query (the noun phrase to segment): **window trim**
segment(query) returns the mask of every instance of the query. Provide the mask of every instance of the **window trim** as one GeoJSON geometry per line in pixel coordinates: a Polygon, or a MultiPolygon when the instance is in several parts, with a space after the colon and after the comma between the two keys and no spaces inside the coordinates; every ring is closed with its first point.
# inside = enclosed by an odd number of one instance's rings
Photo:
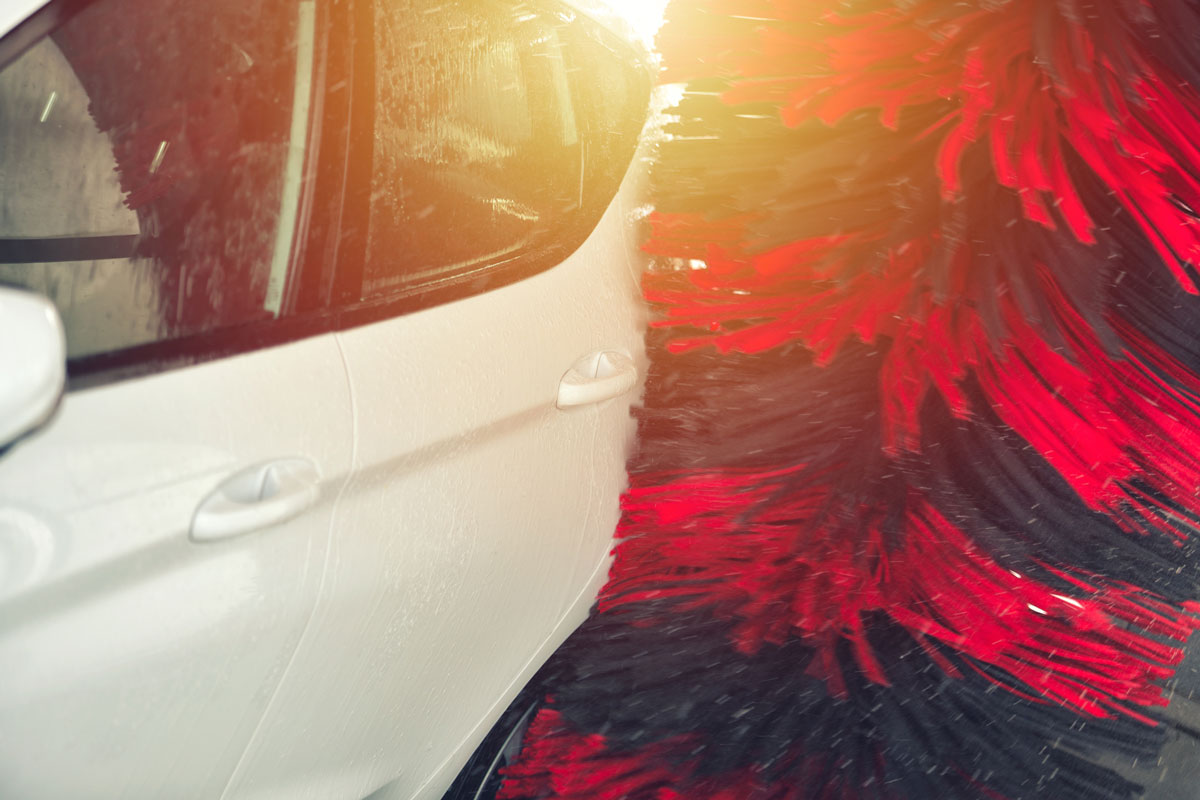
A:
{"type": "Polygon", "coordinates": [[[330,312],[318,312],[220,328],[191,336],[160,341],[68,360],[66,390],[70,392],[200,364],[290,343],[334,330],[335,323],[330,312]]]}

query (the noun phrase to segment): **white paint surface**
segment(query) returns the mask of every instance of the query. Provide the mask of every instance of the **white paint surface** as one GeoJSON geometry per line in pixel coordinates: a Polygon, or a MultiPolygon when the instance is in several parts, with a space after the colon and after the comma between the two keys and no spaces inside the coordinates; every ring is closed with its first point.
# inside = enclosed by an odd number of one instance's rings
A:
{"type": "Polygon", "coordinates": [[[282,684],[224,797],[291,800],[362,797],[379,789],[381,798],[437,798],[523,682],[586,615],[605,574],[633,430],[629,409],[635,392],[594,406],[557,410],[558,381],[582,355],[612,349],[633,356],[644,376],[643,313],[637,286],[640,258],[627,231],[638,175],[633,175],[587,243],[561,265],[530,279],[480,296],[339,334],[356,406],[354,476],[338,505],[318,608],[282,684]]]}
{"type": "Polygon", "coordinates": [[[46,0],[0,0],[0,36],[4,35],[33,13],[46,4],[46,0]]]}
{"type": "Polygon", "coordinates": [[[174,798],[219,796],[260,719],[313,611],[334,504],[350,468],[351,410],[343,363],[332,334],[286,346],[67,395],[54,420],[0,458],[0,760],[0,798],[174,798]],[[308,457],[324,475],[317,505],[284,524],[224,542],[197,545],[187,538],[194,510],[220,481],[248,465],[289,456],[308,457]]]}
{"type": "MultiPolygon", "coordinates": [[[[564,263],[531,279],[473,298],[357,329],[68,395],[51,422],[0,460],[0,798],[359,798],[436,800],[524,682],[585,616],[605,575],[633,428],[628,409],[637,392],[580,408],[556,409],[559,380],[580,358],[603,350],[629,354],[644,375],[643,316],[637,285],[642,260],[629,231],[641,173],[636,169],[588,242],[564,263]],[[187,537],[196,509],[221,482],[249,466],[292,457],[314,463],[321,478],[317,503],[283,524],[223,541],[196,543],[187,537]]],[[[0,0],[0,32],[42,4],[0,0]]]]}
{"type": "Polygon", "coordinates": [[[66,351],[65,334],[53,304],[45,298],[32,293],[0,287],[0,341],[20,342],[20,346],[0,348],[0,447],[4,447],[45,420],[55,408],[64,385],[66,351]]]}
{"type": "Polygon", "coordinates": [[[581,408],[556,409],[559,380],[583,355],[613,350],[632,355],[644,375],[637,279],[641,260],[628,229],[637,192],[635,173],[584,247],[559,266],[530,279],[481,296],[353,330],[69,395],[53,422],[0,460],[0,796],[28,798],[360,798],[437,798],[522,684],[583,618],[605,576],[632,427],[628,409],[636,393],[581,408]],[[219,542],[196,544],[187,538],[194,511],[221,482],[248,466],[291,456],[310,459],[323,477],[319,504],[280,526],[219,542]]]}

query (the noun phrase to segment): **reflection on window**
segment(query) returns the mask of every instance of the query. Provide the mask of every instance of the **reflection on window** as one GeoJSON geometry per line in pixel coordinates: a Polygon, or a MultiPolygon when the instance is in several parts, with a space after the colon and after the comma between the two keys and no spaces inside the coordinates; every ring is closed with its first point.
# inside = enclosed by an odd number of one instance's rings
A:
{"type": "Polygon", "coordinates": [[[462,274],[480,266],[493,266],[518,255],[536,238],[580,210],[582,203],[585,146],[571,90],[570,62],[556,18],[533,13],[527,7],[496,2],[453,2],[431,6],[382,0],[376,4],[376,112],[372,195],[363,294],[369,296],[462,274]]]}
{"type": "Polygon", "coordinates": [[[0,72],[0,281],[44,293],[58,305],[67,332],[69,357],[75,358],[275,317],[292,242],[307,119],[313,33],[313,3],[284,0],[222,0],[206,3],[176,0],[147,4],[133,0],[98,0],[0,72]]]}

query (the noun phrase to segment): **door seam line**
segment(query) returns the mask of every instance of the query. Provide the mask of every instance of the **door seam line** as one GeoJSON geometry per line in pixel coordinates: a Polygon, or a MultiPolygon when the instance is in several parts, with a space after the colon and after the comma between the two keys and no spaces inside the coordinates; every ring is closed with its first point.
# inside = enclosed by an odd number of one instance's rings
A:
{"type": "Polygon", "coordinates": [[[330,558],[338,512],[353,480],[358,457],[358,416],[353,383],[344,350],[338,333],[333,331],[332,336],[342,368],[349,400],[351,443],[347,476],[333,501],[326,536],[324,551],[314,604],[298,640],[244,749],[228,779],[219,800],[226,800],[236,780],[242,772],[250,751],[276,705],[280,693],[292,669],[301,650],[307,642],[315,618],[325,603],[326,589],[331,570],[330,558]]]}

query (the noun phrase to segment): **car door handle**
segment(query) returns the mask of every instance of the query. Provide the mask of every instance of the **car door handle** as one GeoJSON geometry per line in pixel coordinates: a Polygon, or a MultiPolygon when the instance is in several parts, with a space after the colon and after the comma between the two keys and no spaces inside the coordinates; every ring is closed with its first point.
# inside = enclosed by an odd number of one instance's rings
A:
{"type": "Polygon", "coordinates": [[[192,520],[189,538],[198,542],[221,540],[268,527],[293,518],[315,503],[319,495],[319,474],[315,465],[306,458],[288,458],[269,462],[244,469],[223,480],[198,506],[192,520]]]}
{"type": "Polygon", "coordinates": [[[626,393],[637,383],[638,373],[635,362],[628,356],[616,351],[602,351],[583,358],[570,368],[560,381],[556,406],[561,409],[602,402],[626,393]]]}

